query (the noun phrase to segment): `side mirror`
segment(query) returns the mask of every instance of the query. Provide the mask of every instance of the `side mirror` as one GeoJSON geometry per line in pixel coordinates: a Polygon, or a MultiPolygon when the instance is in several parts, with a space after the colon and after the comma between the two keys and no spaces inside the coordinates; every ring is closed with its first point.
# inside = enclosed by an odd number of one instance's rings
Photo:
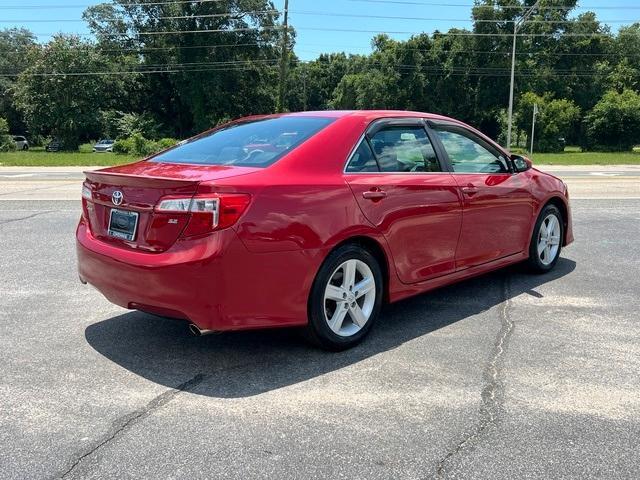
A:
{"type": "Polygon", "coordinates": [[[533,167],[531,160],[526,157],[518,155],[512,155],[511,158],[513,162],[516,172],[525,172],[533,167]]]}

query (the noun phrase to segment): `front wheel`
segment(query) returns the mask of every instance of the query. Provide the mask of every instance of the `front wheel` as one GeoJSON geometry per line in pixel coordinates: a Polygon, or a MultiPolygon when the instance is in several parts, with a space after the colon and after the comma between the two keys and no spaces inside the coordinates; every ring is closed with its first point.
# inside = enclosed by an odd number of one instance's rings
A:
{"type": "Polygon", "coordinates": [[[562,214],[558,208],[554,205],[549,204],[543,208],[536,223],[531,240],[528,263],[530,267],[534,272],[543,273],[547,272],[554,268],[559,259],[562,246],[562,240],[564,232],[564,226],[562,214]]]}
{"type": "Polygon", "coordinates": [[[381,307],[383,288],[383,279],[380,267],[374,256],[366,250],[356,245],[345,245],[330,254],[320,269],[313,285],[309,300],[309,323],[306,329],[307,337],[314,343],[323,348],[338,351],[353,347],[367,335],[378,315],[381,307]]]}

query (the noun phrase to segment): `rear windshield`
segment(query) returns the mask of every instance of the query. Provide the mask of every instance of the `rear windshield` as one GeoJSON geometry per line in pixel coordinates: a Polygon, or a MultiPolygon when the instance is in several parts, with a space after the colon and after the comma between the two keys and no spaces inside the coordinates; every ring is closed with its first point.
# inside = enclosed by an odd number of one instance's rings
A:
{"type": "Polygon", "coordinates": [[[231,165],[257,167],[267,167],[335,120],[331,118],[311,117],[280,117],[237,124],[215,131],[207,135],[187,142],[152,158],[150,161],[159,162],[206,165],[231,165]]]}

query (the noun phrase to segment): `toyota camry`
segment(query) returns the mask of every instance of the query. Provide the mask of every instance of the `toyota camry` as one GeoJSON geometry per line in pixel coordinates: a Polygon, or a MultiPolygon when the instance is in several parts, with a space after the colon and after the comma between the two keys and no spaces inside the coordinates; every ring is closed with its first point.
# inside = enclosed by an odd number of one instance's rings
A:
{"type": "Polygon", "coordinates": [[[560,179],[535,169],[527,158],[512,154],[475,129],[454,119],[432,114],[398,111],[330,111],[247,117],[216,128],[144,160],[127,165],[87,172],[82,188],[82,215],[76,233],[80,281],[92,284],[112,302],[126,308],[185,320],[196,335],[222,331],[276,327],[303,327],[307,337],[323,348],[338,350],[354,346],[372,329],[384,302],[393,302],[518,262],[526,262],[533,272],[547,272],[556,266],[562,247],[574,241],[567,187],[560,179]]]}

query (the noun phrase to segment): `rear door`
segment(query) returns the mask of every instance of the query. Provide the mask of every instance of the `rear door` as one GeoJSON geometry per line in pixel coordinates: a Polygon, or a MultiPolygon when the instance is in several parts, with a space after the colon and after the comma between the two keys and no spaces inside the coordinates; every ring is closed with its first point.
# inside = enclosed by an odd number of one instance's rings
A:
{"type": "Polygon", "coordinates": [[[456,256],[457,269],[467,268],[521,252],[527,244],[533,209],[529,184],[525,176],[514,173],[511,163],[504,153],[487,141],[470,130],[456,124],[430,123],[444,151],[448,165],[459,188],[464,202],[462,229],[456,256]]]}
{"type": "Polygon", "coordinates": [[[367,219],[382,231],[390,247],[400,280],[405,283],[414,283],[455,271],[455,253],[461,226],[461,202],[456,182],[451,174],[444,170],[422,121],[418,119],[381,120],[372,125],[350,158],[345,170],[345,177],[367,219]]]}

